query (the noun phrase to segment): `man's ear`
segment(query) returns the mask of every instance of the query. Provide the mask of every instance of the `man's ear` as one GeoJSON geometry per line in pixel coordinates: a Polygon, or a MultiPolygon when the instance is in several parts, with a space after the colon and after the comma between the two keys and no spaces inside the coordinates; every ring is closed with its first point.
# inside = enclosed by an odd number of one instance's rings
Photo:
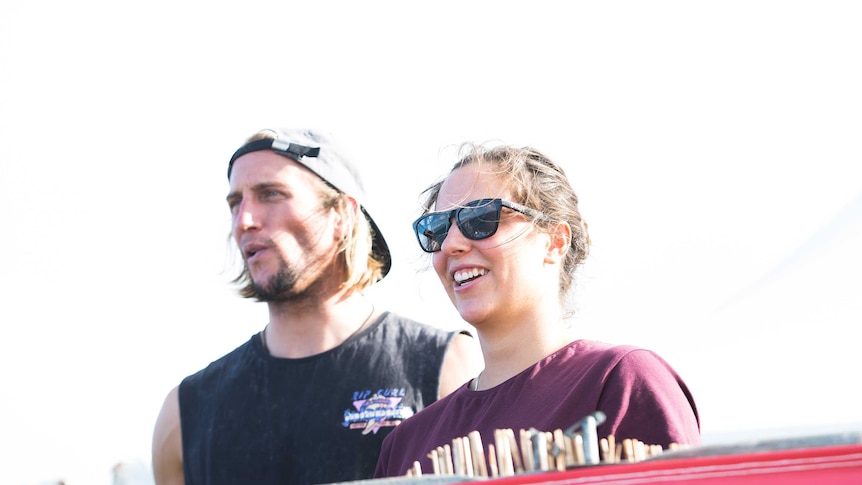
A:
{"type": "Polygon", "coordinates": [[[358,202],[352,197],[344,195],[341,199],[341,201],[334,212],[334,222],[335,226],[334,231],[334,239],[337,241],[342,240],[346,235],[352,231],[352,227],[355,222],[356,217],[358,217],[360,211],[358,202]]]}
{"type": "Polygon", "coordinates": [[[570,248],[572,237],[572,231],[568,222],[556,222],[549,230],[549,243],[546,254],[545,261],[547,263],[555,264],[561,262],[570,248]]]}

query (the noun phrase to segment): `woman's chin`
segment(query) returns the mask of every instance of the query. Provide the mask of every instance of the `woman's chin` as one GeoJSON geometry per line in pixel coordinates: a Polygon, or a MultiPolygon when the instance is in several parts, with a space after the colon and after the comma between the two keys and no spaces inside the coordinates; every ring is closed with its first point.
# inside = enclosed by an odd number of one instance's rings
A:
{"type": "Polygon", "coordinates": [[[486,319],[488,314],[487,309],[481,308],[477,308],[472,305],[465,305],[456,305],[456,309],[463,320],[473,326],[478,328],[486,319]]]}

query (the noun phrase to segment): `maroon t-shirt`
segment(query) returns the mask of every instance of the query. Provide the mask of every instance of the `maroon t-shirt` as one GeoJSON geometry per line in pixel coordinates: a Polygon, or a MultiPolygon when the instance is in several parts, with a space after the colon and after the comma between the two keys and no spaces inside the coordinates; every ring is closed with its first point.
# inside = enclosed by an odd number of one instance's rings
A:
{"type": "Polygon", "coordinates": [[[700,442],[699,419],[693,397],[680,377],[664,360],[652,351],[632,346],[615,345],[579,339],[503,383],[489,390],[473,391],[466,385],[406,420],[385,439],[374,477],[403,476],[418,460],[424,473],[433,470],[428,454],[439,446],[452,445],[452,439],[466,436],[472,431],[478,431],[487,450],[488,444],[494,443],[494,430],[511,428],[517,436],[520,430],[534,428],[541,431],[565,430],[597,410],[606,414],[606,420],[597,430],[598,437],[602,438],[612,434],[617,442],[629,438],[666,448],[672,443],[694,445],[700,442]]]}

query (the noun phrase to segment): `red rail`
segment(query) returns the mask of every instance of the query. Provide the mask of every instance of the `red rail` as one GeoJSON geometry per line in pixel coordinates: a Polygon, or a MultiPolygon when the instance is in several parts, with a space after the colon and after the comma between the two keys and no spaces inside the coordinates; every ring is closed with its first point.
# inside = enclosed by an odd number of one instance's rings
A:
{"type": "Polygon", "coordinates": [[[660,483],[665,484],[695,484],[699,485],[728,484],[744,485],[751,484],[781,484],[785,485],[806,484],[851,484],[862,485],[862,444],[852,444],[774,451],[769,451],[711,456],[676,458],[671,456],[657,460],[650,460],[637,463],[587,466],[560,472],[541,472],[487,480],[488,485],[531,484],[555,485],[574,484],[598,484],[611,485],[660,483]]]}

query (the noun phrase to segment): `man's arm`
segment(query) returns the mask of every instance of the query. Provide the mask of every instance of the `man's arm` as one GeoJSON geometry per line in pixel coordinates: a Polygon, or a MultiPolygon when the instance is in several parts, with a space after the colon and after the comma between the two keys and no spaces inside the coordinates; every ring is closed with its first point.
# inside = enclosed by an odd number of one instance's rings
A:
{"type": "Polygon", "coordinates": [[[438,398],[441,398],[457,389],[471,379],[475,378],[484,367],[484,362],[479,344],[477,339],[469,335],[458,333],[454,337],[445,354],[441,373],[438,398]]]}
{"type": "Polygon", "coordinates": [[[182,445],[178,391],[178,386],[170,391],[165,400],[155,426],[152,445],[152,457],[153,471],[156,485],[184,485],[184,480],[182,454],[182,445]]]}

